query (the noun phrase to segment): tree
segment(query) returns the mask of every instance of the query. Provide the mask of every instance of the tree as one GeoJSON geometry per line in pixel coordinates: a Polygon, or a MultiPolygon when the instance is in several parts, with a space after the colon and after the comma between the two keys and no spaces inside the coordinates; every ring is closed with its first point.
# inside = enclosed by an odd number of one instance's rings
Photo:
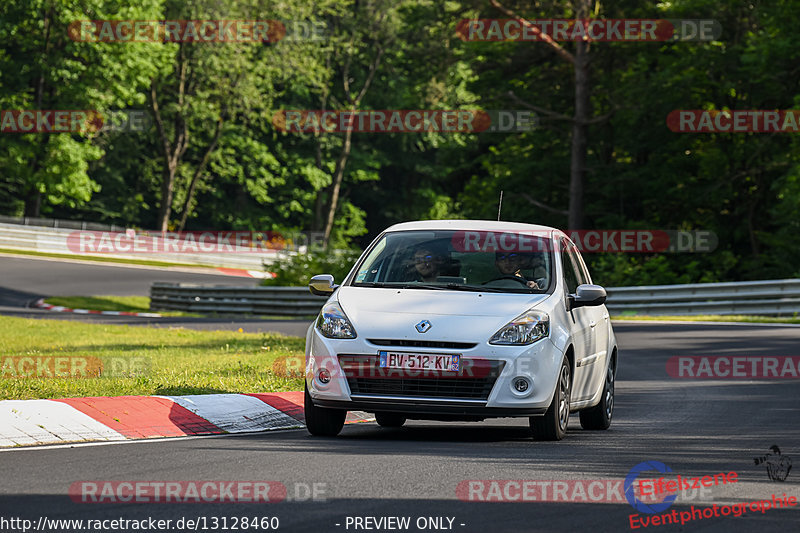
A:
{"type": "MultiPolygon", "coordinates": [[[[121,7],[118,2],[103,0],[16,0],[0,4],[0,37],[4,45],[0,58],[0,108],[7,110],[93,110],[105,115],[109,109],[141,104],[143,100],[141,81],[157,68],[159,56],[153,46],[145,43],[138,51],[134,46],[80,41],[70,36],[70,23],[89,18],[150,19],[158,12],[160,0],[147,0],[132,7],[121,7]]],[[[35,217],[57,205],[76,207],[87,203],[100,188],[87,174],[90,162],[98,160],[104,152],[95,144],[98,137],[90,128],[82,132],[9,134],[0,135],[0,161],[7,186],[16,190],[24,215],[35,217]]]]}

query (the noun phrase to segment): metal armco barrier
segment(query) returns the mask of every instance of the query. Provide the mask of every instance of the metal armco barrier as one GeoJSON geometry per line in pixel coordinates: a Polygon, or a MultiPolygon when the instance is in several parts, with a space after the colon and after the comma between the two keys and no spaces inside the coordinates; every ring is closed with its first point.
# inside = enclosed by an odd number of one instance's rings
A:
{"type": "MultiPolygon", "coordinates": [[[[277,253],[224,253],[220,252],[208,253],[179,253],[173,252],[127,253],[83,254],[75,253],[68,245],[68,237],[76,231],[76,227],[66,227],[66,221],[60,221],[57,227],[43,227],[4,223],[0,221],[0,248],[72,255],[77,259],[88,256],[121,258],[126,259],[160,261],[183,264],[233,268],[249,270],[264,271],[264,265],[272,262],[277,253]]],[[[75,223],[87,230],[106,231],[102,225],[75,223]]],[[[123,228],[113,227],[118,231],[123,228]]]]}
{"type": "MultiPolygon", "coordinates": [[[[800,279],[697,284],[627,287],[609,287],[607,306],[612,315],[700,315],[704,314],[791,315],[800,312],[800,279]]],[[[208,313],[305,316],[317,314],[327,298],[311,295],[307,287],[246,287],[156,283],[151,288],[151,309],[191,311],[208,313]]]]}
{"type": "Polygon", "coordinates": [[[612,315],[701,315],[705,314],[724,315],[792,315],[800,312],[800,279],[784,279],[780,280],[648,286],[607,288],[608,296],[607,307],[612,315]]]}
{"type": "Polygon", "coordinates": [[[307,287],[276,287],[175,284],[157,282],[150,287],[150,310],[174,310],[205,313],[295,316],[308,316],[317,314],[327,298],[312,295],[307,287]]]}

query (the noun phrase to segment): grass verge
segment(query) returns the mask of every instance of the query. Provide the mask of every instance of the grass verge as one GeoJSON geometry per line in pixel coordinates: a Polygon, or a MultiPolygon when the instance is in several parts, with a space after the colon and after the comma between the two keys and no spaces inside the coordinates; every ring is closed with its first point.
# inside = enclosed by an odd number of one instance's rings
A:
{"type": "MultiPolygon", "coordinates": [[[[45,299],[45,303],[57,306],[61,306],[76,309],[83,309],[103,311],[113,311],[146,313],[151,312],[149,308],[150,302],[149,297],[145,296],[94,296],[90,297],[78,296],[64,296],[62,297],[50,297],[45,299]]],[[[178,311],[156,311],[163,316],[174,316],[197,317],[204,316],[200,314],[178,311]]]]}
{"type": "Polygon", "coordinates": [[[775,317],[740,315],[707,315],[685,316],[653,316],[631,315],[617,315],[611,317],[611,320],[628,320],[651,321],[679,321],[696,322],[700,321],[723,322],[776,323],[783,323],[800,324],[800,318],[796,317],[775,317]]]}
{"type": "MultiPolygon", "coordinates": [[[[77,296],[65,296],[63,297],[49,297],[44,300],[48,304],[76,309],[84,309],[104,311],[149,312],[149,297],[141,296],[95,296],[91,297],[77,296]]],[[[172,317],[228,317],[233,316],[251,318],[255,317],[266,320],[304,320],[311,321],[315,319],[317,315],[298,316],[278,315],[254,315],[202,313],[179,311],[155,311],[163,316],[172,317]]]]}
{"type": "Polygon", "coordinates": [[[266,392],[302,390],[304,339],[273,334],[257,334],[237,332],[150,328],[136,326],[102,325],[60,320],[39,320],[0,316],[0,399],[23,399],[134,395],[166,395],[266,392]],[[96,361],[102,361],[104,377],[79,377],[90,372],[76,371],[71,377],[42,377],[66,358],[68,362],[59,368],[67,375],[77,362],[92,369],[96,361]]]}

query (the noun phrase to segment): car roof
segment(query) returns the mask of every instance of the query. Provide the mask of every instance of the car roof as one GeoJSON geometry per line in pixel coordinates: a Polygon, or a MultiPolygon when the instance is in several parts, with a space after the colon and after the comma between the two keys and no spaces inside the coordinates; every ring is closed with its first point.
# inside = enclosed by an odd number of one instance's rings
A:
{"type": "Polygon", "coordinates": [[[535,232],[544,236],[553,237],[564,234],[560,230],[551,227],[517,222],[496,221],[488,220],[428,220],[399,223],[388,228],[384,231],[389,232],[416,230],[442,230],[485,231],[502,231],[531,233],[535,232]]]}

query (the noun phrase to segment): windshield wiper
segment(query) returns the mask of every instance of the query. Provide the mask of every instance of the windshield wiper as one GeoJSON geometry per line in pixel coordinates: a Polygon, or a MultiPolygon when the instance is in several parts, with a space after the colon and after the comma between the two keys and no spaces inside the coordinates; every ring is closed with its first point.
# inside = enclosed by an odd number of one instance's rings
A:
{"type": "Polygon", "coordinates": [[[423,289],[446,290],[445,286],[420,283],[395,283],[373,282],[357,282],[352,285],[357,286],[375,288],[393,288],[404,289],[408,288],[423,289]]]}
{"type": "Polygon", "coordinates": [[[506,292],[501,289],[490,287],[482,287],[470,285],[458,284],[449,284],[446,286],[450,289],[474,292],[506,292]]]}
{"type": "Polygon", "coordinates": [[[398,284],[393,286],[404,289],[421,289],[442,290],[446,290],[446,287],[442,285],[429,284],[421,283],[408,283],[404,284],[398,284]]]}
{"type": "MultiPolygon", "coordinates": [[[[505,293],[527,293],[520,290],[511,290],[493,287],[482,287],[478,286],[454,283],[440,284],[414,283],[395,283],[373,282],[357,282],[354,286],[381,288],[414,289],[441,290],[456,290],[474,292],[505,293]]],[[[531,293],[534,292],[530,289],[531,293]]]]}

